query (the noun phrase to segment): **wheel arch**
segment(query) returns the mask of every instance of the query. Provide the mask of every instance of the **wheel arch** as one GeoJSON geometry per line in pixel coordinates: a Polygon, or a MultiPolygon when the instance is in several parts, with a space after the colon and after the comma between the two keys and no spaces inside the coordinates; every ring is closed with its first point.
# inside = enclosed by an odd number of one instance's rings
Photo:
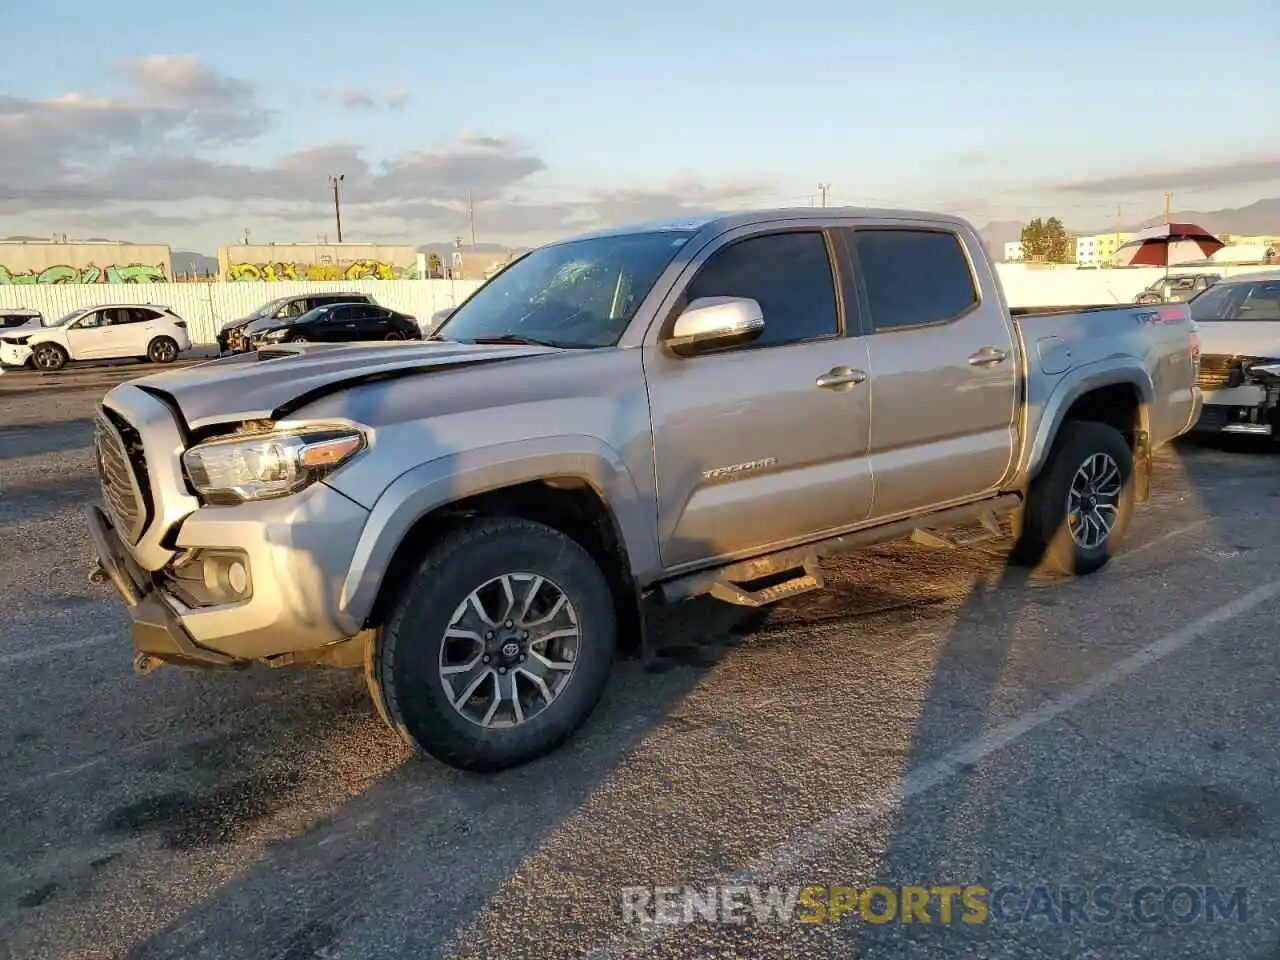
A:
{"type": "Polygon", "coordinates": [[[1075,375],[1064,379],[1049,397],[1030,445],[1026,473],[1028,481],[1039,474],[1046,464],[1050,453],[1064,423],[1075,420],[1084,420],[1104,423],[1117,429],[1126,438],[1142,473],[1149,455],[1150,411],[1154,389],[1146,370],[1135,361],[1130,362],[1093,364],[1082,368],[1075,375]]]}
{"type": "Polygon", "coordinates": [[[633,572],[654,564],[657,553],[654,534],[644,519],[653,520],[620,458],[589,438],[559,438],[550,451],[545,440],[537,441],[541,456],[508,458],[495,450],[482,451],[482,461],[465,470],[456,455],[429,462],[406,472],[385,490],[374,504],[342,590],[341,606],[349,628],[365,629],[379,625],[425,545],[450,527],[471,517],[512,516],[541,522],[570,536],[588,550],[605,573],[615,599],[627,647],[634,638],[625,626],[634,618],[626,615],[638,600],[639,586],[633,572]],[[589,452],[573,441],[582,439],[598,448],[589,452]]]}

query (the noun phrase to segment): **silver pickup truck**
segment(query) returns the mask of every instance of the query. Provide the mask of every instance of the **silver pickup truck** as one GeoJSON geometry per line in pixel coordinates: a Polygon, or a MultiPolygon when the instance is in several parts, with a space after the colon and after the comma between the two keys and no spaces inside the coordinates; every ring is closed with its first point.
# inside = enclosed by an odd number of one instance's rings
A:
{"type": "Polygon", "coordinates": [[[1011,313],[978,234],[956,217],[868,208],[761,211],[614,230],[536,248],[482,286],[423,343],[279,346],[117,385],[102,402],[96,425],[103,503],[88,510],[101,579],[110,578],[128,605],[138,668],[324,665],[363,668],[376,710],[415,749],[457,767],[493,771],[551,752],[586,720],[602,694],[617,647],[643,641],[648,604],[705,595],[753,607],[822,587],[822,557],[900,536],[937,548],[1011,535],[1017,560],[1077,575],[1099,570],[1119,546],[1135,503],[1147,496],[1152,451],[1190,428],[1199,413],[1196,334],[1184,304],[1011,313]]]}

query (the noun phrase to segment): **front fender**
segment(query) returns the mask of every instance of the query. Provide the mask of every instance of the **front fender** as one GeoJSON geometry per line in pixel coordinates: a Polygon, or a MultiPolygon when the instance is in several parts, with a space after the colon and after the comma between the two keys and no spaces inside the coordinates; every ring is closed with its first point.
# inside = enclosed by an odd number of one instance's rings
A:
{"type": "Polygon", "coordinates": [[[1149,374],[1138,358],[1122,356],[1101,360],[1072,369],[1059,380],[1042,404],[1030,403],[1033,410],[1037,406],[1042,407],[1038,424],[1028,424],[1034,430],[1032,442],[1028,446],[1022,474],[1029,479],[1035,476],[1044,465],[1049,452],[1068,411],[1079,398],[1096,389],[1123,384],[1135,386],[1139,393],[1141,407],[1145,409],[1152,403],[1154,388],[1149,374]]]}
{"type": "Polygon", "coordinates": [[[618,452],[595,437],[572,435],[510,442],[464,452],[445,455],[408,470],[391,483],[376,500],[356,548],[342,591],[340,608],[349,629],[361,630],[371,611],[395,551],[417,521],[438,508],[472,496],[528,482],[557,477],[570,477],[586,481],[599,493],[610,510],[633,570],[649,570],[658,567],[654,505],[641,496],[634,480],[618,452]]]}

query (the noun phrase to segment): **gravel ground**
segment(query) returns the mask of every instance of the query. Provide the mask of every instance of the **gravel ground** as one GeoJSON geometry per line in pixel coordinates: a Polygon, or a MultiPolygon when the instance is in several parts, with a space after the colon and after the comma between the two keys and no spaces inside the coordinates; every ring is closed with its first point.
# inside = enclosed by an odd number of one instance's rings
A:
{"type": "Polygon", "coordinates": [[[694,601],[658,618],[664,660],[649,669],[621,662],[602,707],[581,735],[553,757],[498,776],[471,776],[409,757],[376,720],[357,676],[342,671],[132,674],[124,608],[107,588],[87,582],[90,557],[80,508],[95,495],[90,441],[93,404],[109,386],[140,371],[124,365],[0,378],[0,844],[0,957],[202,958],[659,957],[1132,957],[1279,958],[1280,712],[1276,619],[1280,606],[1280,460],[1267,449],[1184,445],[1160,455],[1153,502],[1141,508],[1124,555],[1100,575],[1074,582],[1039,579],[1007,567],[996,546],[938,553],[896,543],[830,565],[828,590],[782,603],[764,615],[694,601]],[[986,923],[942,922],[938,898],[911,922],[872,923],[855,910],[836,922],[641,924],[622,919],[623,887],[688,886],[705,895],[713,883],[807,885],[985,887],[986,923]],[[1244,910],[1208,920],[1205,898],[1245,887],[1244,910]],[[1100,910],[1110,886],[1115,916],[1100,910]]]}

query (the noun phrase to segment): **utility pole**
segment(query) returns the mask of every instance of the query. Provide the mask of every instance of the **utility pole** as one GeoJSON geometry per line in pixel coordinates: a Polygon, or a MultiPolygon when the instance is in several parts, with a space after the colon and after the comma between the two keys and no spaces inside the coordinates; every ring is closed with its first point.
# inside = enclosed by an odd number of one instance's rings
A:
{"type": "Polygon", "coordinates": [[[1171,221],[1171,206],[1172,192],[1165,192],[1164,197],[1164,222],[1167,226],[1171,221]]]}
{"type": "Polygon", "coordinates": [[[330,175],[329,179],[332,185],[333,191],[337,241],[340,245],[342,242],[342,231],[340,209],[340,204],[339,185],[344,180],[345,174],[340,174],[336,176],[330,175]]]}
{"type": "Polygon", "coordinates": [[[827,194],[831,185],[828,183],[824,184],[820,182],[817,186],[821,199],[821,206],[825,208],[827,205],[827,194]]]}
{"type": "Polygon", "coordinates": [[[470,245],[473,253],[476,245],[473,194],[469,188],[467,196],[468,215],[470,228],[470,245]]]}

